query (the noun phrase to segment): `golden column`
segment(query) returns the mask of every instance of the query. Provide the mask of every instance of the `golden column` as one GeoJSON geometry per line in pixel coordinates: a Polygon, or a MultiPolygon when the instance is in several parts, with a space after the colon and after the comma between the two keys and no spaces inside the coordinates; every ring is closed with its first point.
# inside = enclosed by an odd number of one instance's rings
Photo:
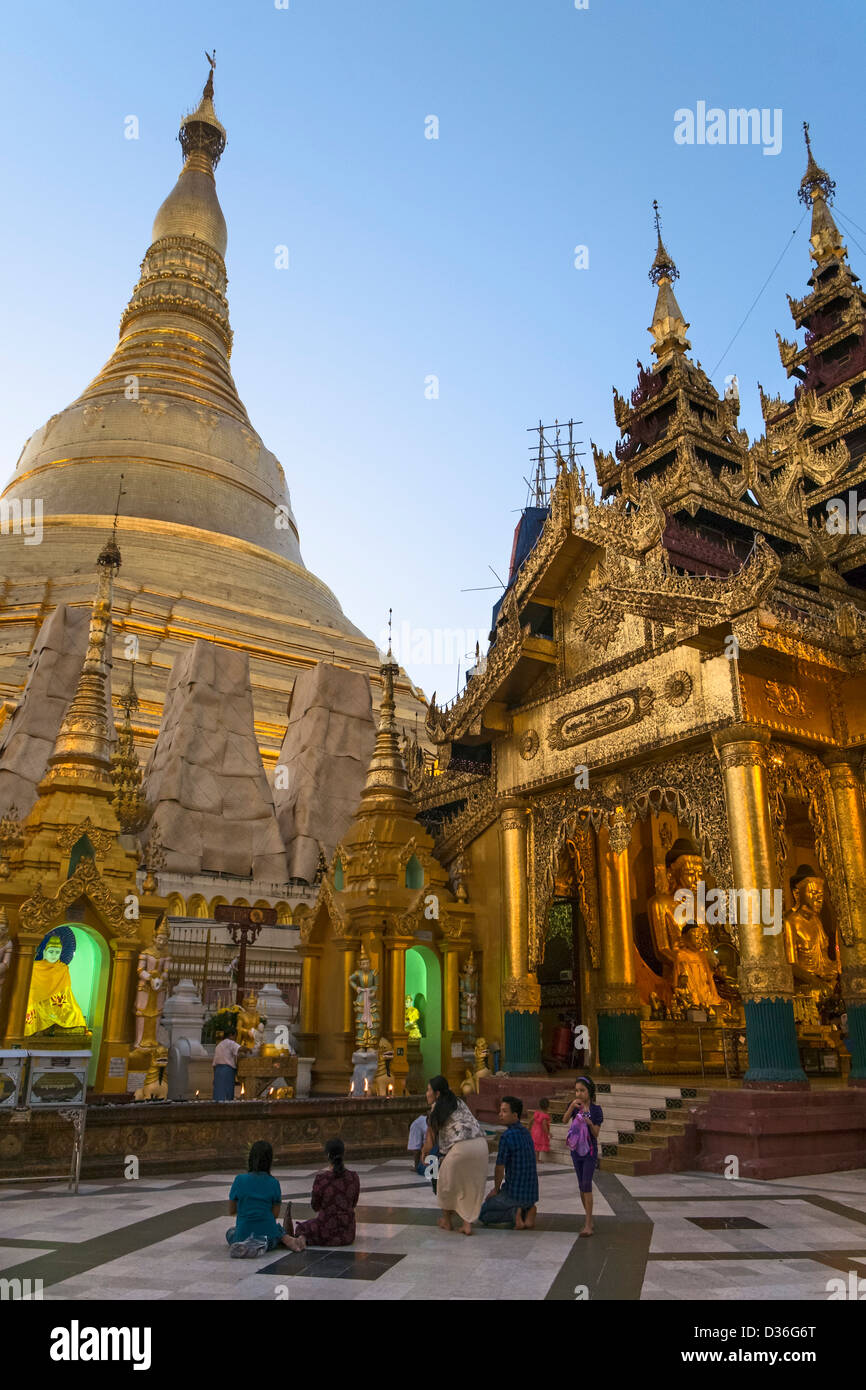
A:
{"type": "Polygon", "coordinates": [[[359,944],[358,939],[338,939],[335,943],[336,948],[343,953],[342,968],[342,1032],[352,1043],[350,1051],[355,1049],[354,995],[348,980],[356,968],[359,944]]]}
{"type": "Polygon", "coordinates": [[[299,1052],[309,1055],[315,1055],[317,1050],[319,1026],[318,1011],[319,985],[319,970],[323,949],[322,945],[303,942],[296,949],[302,961],[301,989],[299,1007],[299,1023],[298,1038],[299,1052]]]}
{"type": "Polygon", "coordinates": [[[737,725],[713,735],[713,741],[721,766],[725,793],[732,868],[737,901],[740,961],[739,982],[745,1010],[749,1066],[743,1085],[809,1085],[800,1063],[794,1022],[792,969],[786,959],[782,931],[781,896],[769,804],[767,762],[768,732],[746,725],[737,725]]]}
{"type": "Polygon", "coordinates": [[[31,933],[19,929],[15,942],[15,948],[12,958],[12,975],[11,990],[7,1016],[5,1043],[22,1042],[24,1035],[24,1029],[33,964],[36,951],[45,932],[31,933]]]}
{"type": "Polygon", "coordinates": [[[856,754],[848,752],[831,752],[822,758],[829,771],[829,782],[842,852],[844,881],[851,926],[851,944],[841,942],[842,990],[848,1017],[848,1040],[852,1061],[849,1084],[866,1087],[866,811],[863,788],[854,766],[856,754]]]}
{"type": "Polygon", "coordinates": [[[103,1043],[110,1045],[130,1044],[133,1038],[132,1019],[132,989],[138,953],[142,944],[139,940],[130,941],[127,937],[122,942],[114,941],[110,943],[113,954],[113,966],[108,998],[103,1043]]]}
{"type": "Polygon", "coordinates": [[[443,983],[442,1003],[443,1009],[442,1072],[455,1086],[463,1077],[463,1067],[462,1058],[452,1058],[451,1053],[452,1040],[464,1042],[460,1022],[460,949],[469,949],[469,943],[456,939],[441,939],[440,946],[442,961],[443,983]]]}
{"type": "Polygon", "coordinates": [[[631,829],[625,809],[619,806],[614,812],[610,824],[601,826],[598,839],[599,893],[601,912],[601,983],[597,994],[598,1046],[599,1063],[612,1073],[630,1074],[644,1070],[640,1021],[640,1000],[637,987],[628,847],[631,840],[631,829]]]}
{"type": "Polygon", "coordinates": [[[501,885],[505,922],[505,962],[507,977],[503,987],[505,1068],[512,1074],[533,1073],[541,1071],[540,990],[535,974],[529,971],[529,930],[528,911],[527,810],[520,801],[506,801],[499,818],[501,885]]]}
{"type": "Polygon", "coordinates": [[[412,946],[413,937],[384,937],[384,946],[387,954],[389,987],[388,1004],[388,1038],[392,1045],[394,1053],[390,1068],[394,1083],[394,1094],[402,1094],[405,1088],[405,1081],[409,1071],[408,1052],[408,1035],[406,1027],[405,984],[406,951],[412,946]]]}

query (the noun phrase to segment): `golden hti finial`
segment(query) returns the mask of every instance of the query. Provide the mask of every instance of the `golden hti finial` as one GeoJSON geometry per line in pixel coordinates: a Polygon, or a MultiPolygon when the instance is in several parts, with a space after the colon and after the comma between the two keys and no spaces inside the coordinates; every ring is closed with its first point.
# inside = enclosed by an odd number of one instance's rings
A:
{"type": "Polygon", "coordinates": [[[659,288],[652,323],[649,329],[654,341],[652,350],[660,363],[674,352],[683,354],[691,347],[686,335],[689,324],[685,321],[672,288],[673,283],[679,276],[679,271],[664,245],[661,235],[659,204],[655,199],[653,203],[654,218],[657,235],[657,250],[649,275],[650,281],[659,288]]]}
{"type": "Polygon", "coordinates": [[[812,210],[810,238],[810,253],[818,266],[847,257],[847,249],[830,210],[836,185],[826,171],[817,164],[812,151],[808,122],[804,121],[803,126],[808,155],[807,168],[799,187],[798,199],[812,210]]]}
{"type": "Polygon", "coordinates": [[[660,225],[660,214],[658,202],[654,200],[653,205],[655,225],[657,236],[657,246],[656,255],[649,273],[649,278],[653,284],[659,285],[663,279],[670,283],[679,278],[679,272],[672,258],[668,253],[662,241],[660,225]]]}
{"type": "Polygon", "coordinates": [[[804,120],[803,124],[804,136],[808,155],[806,171],[799,186],[798,197],[808,208],[820,195],[827,204],[832,204],[835,184],[826,171],[817,164],[812,151],[808,122],[804,120]]]}
{"type": "Polygon", "coordinates": [[[181,122],[178,138],[186,161],[190,160],[191,156],[205,156],[195,165],[205,172],[213,172],[226,146],[227,141],[225,129],[217,117],[213,103],[214,89],[215,49],[212,54],[205,52],[209,67],[208,76],[197,108],[185,116],[181,122]]]}
{"type": "Polygon", "coordinates": [[[92,606],[87,650],[75,693],[62,722],[49,763],[48,780],[62,779],[66,775],[90,777],[108,785],[112,737],[109,685],[111,662],[110,644],[113,579],[121,565],[121,555],[114,538],[109,538],[97,557],[98,589],[92,606]]]}

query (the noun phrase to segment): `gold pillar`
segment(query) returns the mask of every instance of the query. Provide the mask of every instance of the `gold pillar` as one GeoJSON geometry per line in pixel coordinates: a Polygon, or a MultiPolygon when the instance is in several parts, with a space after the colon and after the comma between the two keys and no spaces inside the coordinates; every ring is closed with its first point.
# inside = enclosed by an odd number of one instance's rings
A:
{"type": "Polygon", "coordinates": [[[502,872],[502,893],[505,916],[505,960],[508,978],[520,981],[526,977],[528,969],[527,812],[520,802],[508,802],[500,814],[499,825],[502,872]]]}
{"type": "Polygon", "coordinates": [[[527,852],[527,811],[519,800],[505,803],[499,817],[500,855],[505,926],[505,963],[507,975],[503,988],[505,1068],[513,1074],[531,1074],[541,1071],[540,990],[535,973],[529,971],[528,871],[527,852]]]}
{"type": "Polygon", "coordinates": [[[320,962],[323,950],[322,945],[301,944],[296,948],[298,954],[302,959],[301,989],[299,1006],[300,1036],[312,1039],[317,1038],[319,1025],[318,1019],[319,973],[320,962]]]}
{"type": "Polygon", "coordinates": [[[22,1042],[24,1035],[24,1029],[32,971],[35,954],[44,933],[40,932],[35,934],[19,930],[11,963],[13,974],[11,991],[7,1015],[5,1043],[22,1042]]]}
{"type": "Polygon", "coordinates": [[[393,1035],[406,1031],[405,982],[405,955],[412,943],[412,939],[386,938],[385,943],[388,959],[388,971],[389,985],[388,1036],[393,1040],[393,1035]]]}
{"type": "Polygon", "coordinates": [[[132,984],[141,942],[131,942],[127,939],[122,943],[112,942],[113,962],[103,1036],[103,1046],[129,1044],[133,1041],[132,1014],[132,984]]]}
{"type": "Polygon", "coordinates": [[[463,942],[459,940],[443,940],[440,944],[443,967],[443,1027],[446,1032],[457,1034],[460,1030],[459,1003],[459,980],[460,964],[459,955],[461,947],[469,951],[470,947],[468,942],[463,942]]]}
{"type": "MultiPolygon", "coordinates": [[[[443,1021],[442,1044],[442,1072],[456,1089],[464,1075],[463,1057],[452,1058],[452,1041],[459,1041],[462,1047],[465,1043],[460,1023],[460,996],[459,992],[460,954],[461,949],[469,951],[472,945],[459,939],[443,939],[440,943],[442,963],[442,1013],[443,1021]]],[[[478,1019],[476,1023],[476,1035],[481,1036],[480,1019],[480,1006],[481,992],[479,987],[477,1005],[478,1019]]]]}
{"type": "MultiPolygon", "coordinates": [[[[769,804],[766,757],[770,736],[765,731],[747,726],[736,726],[714,735],[713,740],[721,766],[725,792],[731,860],[735,890],[758,890],[759,894],[773,894],[780,888],[769,804]]],[[[739,892],[737,903],[740,962],[740,984],[743,1000],[772,997],[789,998],[793,996],[793,980],[791,967],[786,958],[782,931],[767,931],[766,926],[775,927],[772,917],[764,924],[761,919],[762,905],[769,905],[772,899],[761,900],[752,893],[739,892]]]]}
{"type": "Polygon", "coordinates": [[[599,891],[602,925],[600,950],[603,988],[602,1008],[612,1004],[637,1009],[640,1003],[637,989],[632,920],[632,904],[628,847],[623,847],[618,852],[610,845],[610,833],[606,824],[599,832],[599,891]]]}
{"type": "Polygon", "coordinates": [[[749,1066],[743,1081],[747,1085],[809,1085],[800,1063],[793,1013],[793,981],[791,965],[787,961],[778,910],[780,888],[768,796],[767,747],[771,736],[764,730],[739,724],[712,736],[721,767],[725,792],[732,871],[737,898],[736,912],[740,955],[739,983],[745,1010],[749,1066]]]}
{"type": "Polygon", "coordinates": [[[840,940],[840,960],[842,971],[842,991],[848,1014],[849,1036],[852,1063],[849,1081],[856,1085],[866,1085],[866,811],[863,788],[854,766],[854,753],[832,752],[822,759],[828,768],[830,789],[842,851],[843,889],[847,896],[852,938],[850,945],[840,940]]]}
{"type": "Polygon", "coordinates": [[[408,1035],[406,1026],[405,985],[405,973],[406,951],[413,945],[413,938],[386,938],[383,943],[387,954],[389,987],[388,1004],[388,1029],[387,1036],[392,1045],[394,1054],[390,1066],[395,1095],[404,1094],[409,1070],[408,1049],[408,1035]]]}
{"type": "Polygon", "coordinates": [[[344,1034],[350,1035],[354,1043],[354,994],[349,983],[349,978],[355,971],[357,963],[358,942],[354,940],[338,940],[334,945],[343,953],[342,988],[342,1030],[344,1034]]]}
{"type": "Polygon", "coordinates": [[[614,841],[607,825],[602,826],[598,839],[598,869],[601,916],[601,939],[600,944],[601,978],[596,1001],[598,1024],[598,1056],[600,1064],[608,1071],[621,1074],[632,1074],[643,1070],[642,1041],[640,1022],[640,1000],[637,987],[630,879],[629,846],[631,833],[623,808],[618,808],[615,816],[614,841]]]}

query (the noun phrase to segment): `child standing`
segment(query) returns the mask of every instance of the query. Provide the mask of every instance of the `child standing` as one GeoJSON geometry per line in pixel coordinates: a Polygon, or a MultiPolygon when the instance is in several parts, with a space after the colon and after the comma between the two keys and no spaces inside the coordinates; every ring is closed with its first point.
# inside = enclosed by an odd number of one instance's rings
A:
{"type": "Polygon", "coordinates": [[[593,1236],[593,1209],[592,1178],[598,1163],[598,1135],[603,1119],[603,1109],[595,1103],[596,1089],[594,1082],[589,1077],[579,1077],[575,1084],[575,1098],[564,1113],[563,1123],[571,1123],[567,1139],[579,1185],[580,1194],[585,1213],[585,1224],[580,1236],[593,1236]]]}
{"type": "Polygon", "coordinates": [[[530,1131],[534,1146],[537,1162],[550,1151],[550,1133],[551,1119],[549,1113],[549,1099],[541,1098],[538,1103],[538,1107],[534,1112],[530,1131]]]}

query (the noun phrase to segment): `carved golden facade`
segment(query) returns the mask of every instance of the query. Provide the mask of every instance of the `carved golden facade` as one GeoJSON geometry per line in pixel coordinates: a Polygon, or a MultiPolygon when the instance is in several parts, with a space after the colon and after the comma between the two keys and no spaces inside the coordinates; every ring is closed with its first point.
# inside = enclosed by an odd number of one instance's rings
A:
{"type": "Polygon", "coordinates": [[[655,358],[628,399],[614,393],[615,418],[623,437],[614,454],[594,450],[602,501],[597,499],[581,469],[560,456],[541,532],[508,583],[486,660],[449,707],[430,707],[426,728],[440,755],[436,777],[414,763],[413,787],[442,863],[471,862],[466,888],[486,952],[499,946],[501,993],[484,980],[479,1029],[505,1032],[507,1070],[539,1069],[537,974],[549,944],[551,903],[569,898],[575,911],[575,1009],[592,1032],[592,1059],[615,1070],[668,1065],[643,1051],[638,1026],[659,1003],[660,962],[652,960],[650,903],[667,890],[666,846],[685,835],[702,860],[701,900],[724,906],[706,917],[715,950],[717,982],[699,991],[719,1023],[747,1023],[751,1081],[805,1084],[794,1025],[792,961],[786,953],[781,920],[796,907],[790,881],[809,863],[826,885],[821,914],[828,944],[838,935],[841,990],[824,989],[815,1014],[824,1044],[840,1045],[839,1015],[846,1012],[854,1080],[866,1079],[866,836],[862,752],[866,742],[866,543],[857,531],[836,534],[825,504],[866,486],[866,465],[847,438],[864,424],[861,384],[866,378],[866,304],[829,211],[831,184],[810,153],[802,190],[813,210],[811,294],[791,306],[796,326],[807,328],[806,347],[782,351],[786,369],[799,380],[792,402],[763,400],[768,435],[753,445],[739,427],[736,387],[723,400],[688,351],[685,322],[672,289],[677,270],[660,237],[650,278],[659,290],[651,331],[655,358]],[[509,1044],[510,1015],[536,1013],[533,1039],[518,1018],[509,1044]]]}

